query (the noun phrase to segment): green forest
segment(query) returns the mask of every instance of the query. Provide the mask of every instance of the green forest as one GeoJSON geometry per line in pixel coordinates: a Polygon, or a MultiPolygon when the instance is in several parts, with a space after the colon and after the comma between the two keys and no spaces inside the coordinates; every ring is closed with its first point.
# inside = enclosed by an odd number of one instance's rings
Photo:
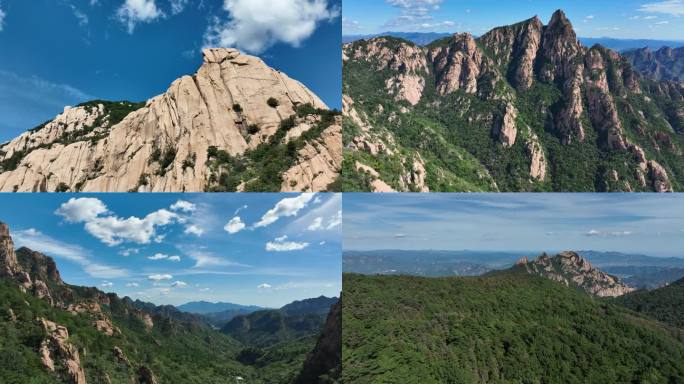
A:
{"type": "Polygon", "coordinates": [[[342,381],[349,383],[507,383],[684,383],[684,330],[656,321],[606,300],[598,299],[550,280],[513,269],[508,272],[486,277],[429,278],[405,276],[368,276],[346,273],[343,278],[343,362],[342,381]]]}

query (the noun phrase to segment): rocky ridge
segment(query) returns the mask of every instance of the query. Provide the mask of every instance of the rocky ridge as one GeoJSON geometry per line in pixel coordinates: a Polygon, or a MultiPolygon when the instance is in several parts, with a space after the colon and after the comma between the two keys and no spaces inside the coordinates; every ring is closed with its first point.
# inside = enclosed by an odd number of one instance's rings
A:
{"type": "MultiPolygon", "coordinates": [[[[204,61],[196,74],[176,79],[166,92],[142,103],[92,101],[76,107],[68,107],[54,119],[0,146],[0,191],[99,191],[122,192],[203,191],[209,187],[211,173],[207,166],[209,147],[215,147],[234,157],[241,156],[271,139],[279,130],[283,121],[296,114],[298,107],[306,105],[326,111],[326,105],[302,84],[269,67],[259,58],[243,54],[234,49],[207,49],[203,51],[204,61]]],[[[323,182],[336,179],[341,161],[340,138],[337,130],[331,129],[322,137],[307,144],[311,147],[297,158],[297,171],[292,171],[283,182],[287,184],[294,178],[309,188],[319,188],[323,182]],[[311,157],[323,157],[333,163],[322,167],[311,157]],[[312,180],[311,172],[318,174],[316,181],[312,180]]],[[[311,129],[317,124],[313,119],[302,118],[298,120],[297,136],[311,129]]]]}
{"type": "Polygon", "coordinates": [[[558,254],[552,257],[545,253],[532,260],[525,257],[516,262],[516,267],[522,268],[528,273],[542,276],[565,285],[579,288],[594,296],[601,297],[616,297],[636,290],[623,283],[616,277],[603,272],[592,266],[590,262],[583,257],[572,251],[566,251],[558,254]]]}
{"type": "MultiPolygon", "coordinates": [[[[345,144],[347,151],[365,152],[376,159],[387,153],[377,149],[390,147],[388,136],[396,143],[408,140],[407,131],[416,129],[416,116],[432,119],[444,129],[435,133],[427,123],[422,128],[425,136],[444,135],[448,141],[461,142],[498,181],[503,177],[494,165],[503,159],[525,157],[529,166],[516,172],[530,177],[527,186],[517,181],[518,191],[543,187],[546,181],[553,190],[568,191],[554,179],[567,178],[568,174],[558,174],[556,159],[577,147],[587,153],[580,159],[588,163],[577,165],[597,173],[595,177],[586,176],[582,189],[673,192],[683,178],[684,166],[680,147],[683,140],[678,135],[684,125],[683,87],[671,82],[650,82],[642,77],[624,56],[600,46],[585,47],[578,40],[572,25],[563,12],[556,11],[546,26],[536,17],[513,25],[495,28],[478,38],[462,32],[423,47],[392,37],[377,37],[345,44],[343,48],[345,71],[345,94],[344,113],[351,125],[359,129],[345,144]],[[464,125],[475,131],[488,125],[494,139],[504,150],[482,148],[482,144],[470,144],[477,138],[463,135],[464,125]],[[373,88],[368,76],[392,80],[393,87],[373,88]],[[382,92],[399,102],[395,107],[384,102],[382,92]],[[412,79],[404,84],[399,84],[407,74],[422,77],[423,81],[412,79]],[[365,73],[363,64],[375,65],[376,74],[365,73]],[[411,89],[411,100],[399,89],[411,89]],[[589,160],[591,152],[600,154],[593,160],[589,160]],[[553,144],[553,139],[560,142],[560,150],[553,144]],[[530,132],[520,140],[521,132],[530,132]]],[[[427,139],[411,137],[409,145],[423,156],[427,156],[427,139]]],[[[454,166],[442,159],[438,172],[450,172],[454,166]]],[[[365,165],[381,172],[369,162],[354,158],[365,165]]]]}

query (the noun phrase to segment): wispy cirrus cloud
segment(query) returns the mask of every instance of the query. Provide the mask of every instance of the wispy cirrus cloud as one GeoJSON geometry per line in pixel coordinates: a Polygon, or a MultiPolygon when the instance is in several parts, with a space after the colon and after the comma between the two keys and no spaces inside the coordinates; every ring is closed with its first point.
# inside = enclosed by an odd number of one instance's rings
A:
{"type": "Polygon", "coordinates": [[[656,13],[669,15],[674,16],[680,16],[684,15],[684,0],[664,0],[666,1],[653,2],[647,3],[640,6],[639,11],[649,13],[656,13]]]}

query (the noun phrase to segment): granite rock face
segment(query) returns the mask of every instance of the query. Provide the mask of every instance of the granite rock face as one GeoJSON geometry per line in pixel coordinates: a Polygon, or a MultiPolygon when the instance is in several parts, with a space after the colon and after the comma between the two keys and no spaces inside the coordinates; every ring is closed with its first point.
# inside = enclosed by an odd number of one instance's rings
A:
{"type": "MultiPolygon", "coordinates": [[[[269,140],[278,130],[282,121],[295,114],[298,106],[309,104],[315,108],[327,109],[326,105],[301,83],[268,66],[259,58],[243,54],[234,49],[205,49],[204,62],[194,75],[183,76],[172,83],[166,92],[151,99],[114,124],[105,103],[92,102],[78,107],[68,107],[53,120],[38,128],[23,134],[0,148],[0,162],[6,169],[0,169],[0,191],[53,191],[60,190],[94,192],[100,191],[123,192],[129,191],[160,192],[204,191],[210,175],[206,166],[208,147],[214,146],[233,156],[240,155],[269,140]]],[[[329,152],[340,153],[341,142],[325,141],[329,152]]],[[[324,169],[326,179],[334,179],[338,168],[324,169]]],[[[299,127],[304,132],[311,127],[299,127]]]]}

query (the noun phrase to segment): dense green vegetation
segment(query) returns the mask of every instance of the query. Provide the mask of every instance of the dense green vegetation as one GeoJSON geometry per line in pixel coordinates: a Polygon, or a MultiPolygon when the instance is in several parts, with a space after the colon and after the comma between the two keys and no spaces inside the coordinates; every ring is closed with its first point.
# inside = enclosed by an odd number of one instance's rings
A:
{"type": "Polygon", "coordinates": [[[322,131],[334,123],[335,117],[339,115],[339,111],[331,110],[317,109],[306,103],[298,107],[295,115],[283,120],[275,134],[255,148],[246,152],[240,156],[232,156],[225,151],[212,146],[208,150],[208,164],[210,171],[210,183],[207,190],[214,192],[233,192],[241,183],[245,183],[244,190],[248,192],[267,191],[281,191],[282,174],[295,164],[298,151],[307,143],[319,137],[322,131]],[[285,144],[283,140],[289,130],[295,127],[297,118],[302,118],[308,115],[318,115],[321,119],[315,127],[303,133],[300,137],[285,144]]]}
{"type": "Polygon", "coordinates": [[[648,291],[642,290],[630,293],[617,298],[613,301],[618,304],[668,324],[684,329],[684,279],[681,279],[667,286],[648,291]]]}
{"type": "Polygon", "coordinates": [[[637,315],[628,310],[546,279],[521,272],[512,271],[493,277],[466,277],[428,278],[404,276],[368,276],[344,274],[343,323],[343,381],[358,383],[673,383],[684,382],[684,332],[637,315]]]}
{"type": "Polygon", "coordinates": [[[267,326],[244,329],[234,336],[214,330],[201,317],[179,311],[171,306],[159,306],[103,293],[95,288],[74,286],[62,283],[55,263],[49,258],[24,248],[15,251],[21,268],[29,273],[33,280],[39,279],[45,282],[54,301],[62,304],[54,306],[30,293],[21,293],[17,282],[4,278],[0,278],[0,382],[10,384],[25,384],[64,383],[64,368],[61,357],[53,355],[57,371],[51,374],[41,363],[38,351],[46,336],[38,319],[44,318],[66,327],[69,333],[68,341],[79,351],[80,361],[89,383],[130,383],[142,366],[152,371],[160,383],[220,383],[233,382],[238,376],[251,383],[291,383],[301,370],[307,354],[314,348],[322,324],[317,313],[313,319],[303,315],[288,323],[294,328],[282,330],[267,326]],[[102,313],[71,313],[64,309],[70,303],[99,303],[102,313]],[[95,328],[94,322],[100,315],[110,319],[116,330],[110,337],[95,328]],[[116,357],[115,346],[121,349],[129,363],[122,362],[116,357]],[[153,326],[149,329],[144,318],[146,314],[152,318],[153,326]]]}
{"type": "MultiPolygon", "coordinates": [[[[373,155],[360,151],[346,151],[343,168],[344,190],[369,191],[371,178],[356,170],[356,161],[374,168],[386,183],[397,190],[402,169],[402,160],[420,154],[426,164],[428,188],[432,191],[621,191],[630,189],[636,191],[652,191],[652,185],[641,186],[636,174],[637,160],[629,152],[608,150],[605,145],[606,138],[593,127],[586,108],[581,118],[586,137],[582,143],[577,140],[563,145],[554,127],[554,117],[564,105],[560,84],[537,79],[529,90],[516,92],[505,77],[490,85],[490,79],[480,77],[477,94],[470,94],[460,90],[447,95],[439,95],[435,88],[436,78],[432,70],[418,74],[426,81],[420,102],[413,107],[404,101],[395,101],[393,94],[388,94],[386,81],[399,73],[388,69],[378,70],[373,60],[349,59],[343,63],[343,92],[353,99],[355,109],[365,116],[372,129],[367,135],[392,143],[393,155],[373,155]],[[492,137],[492,125],[502,118],[506,104],[509,100],[519,111],[516,121],[518,133],[515,143],[511,148],[505,148],[492,137]],[[548,160],[546,181],[538,181],[530,177],[530,161],[525,142],[532,134],[536,135],[548,160]],[[611,180],[612,171],[618,171],[619,182],[611,180]],[[394,140],[385,140],[386,132],[394,140]]],[[[618,75],[632,70],[626,61],[615,62],[607,59],[607,75],[626,138],[643,148],[648,159],[654,159],[665,168],[676,191],[684,187],[684,162],[680,151],[684,146],[684,136],[675,132],[683,132],[684,120],[679,112],[684,106],[681,95],[669,97],[657,89],[657,83],[644,79],[639,80],[644,93],[627,91],[618,75]]],[[[345,146],[360,132],[360,128],[347,117],[343,125],[345,146]]],[[[395,51],[400,43],[414,45],[395,37],[383,45],[395,51]]],[[[497,68],[503,74],[511,75],[510,62],[497,68]]],[[[369,43],[363,40],[351,43],[350,52],[369,43]]],[[[432,42],[428,48],[448,44],[448,38],[432,42]]],[[[495,59],[492,53],[478,42],[485,56],[495,59]]]]}

